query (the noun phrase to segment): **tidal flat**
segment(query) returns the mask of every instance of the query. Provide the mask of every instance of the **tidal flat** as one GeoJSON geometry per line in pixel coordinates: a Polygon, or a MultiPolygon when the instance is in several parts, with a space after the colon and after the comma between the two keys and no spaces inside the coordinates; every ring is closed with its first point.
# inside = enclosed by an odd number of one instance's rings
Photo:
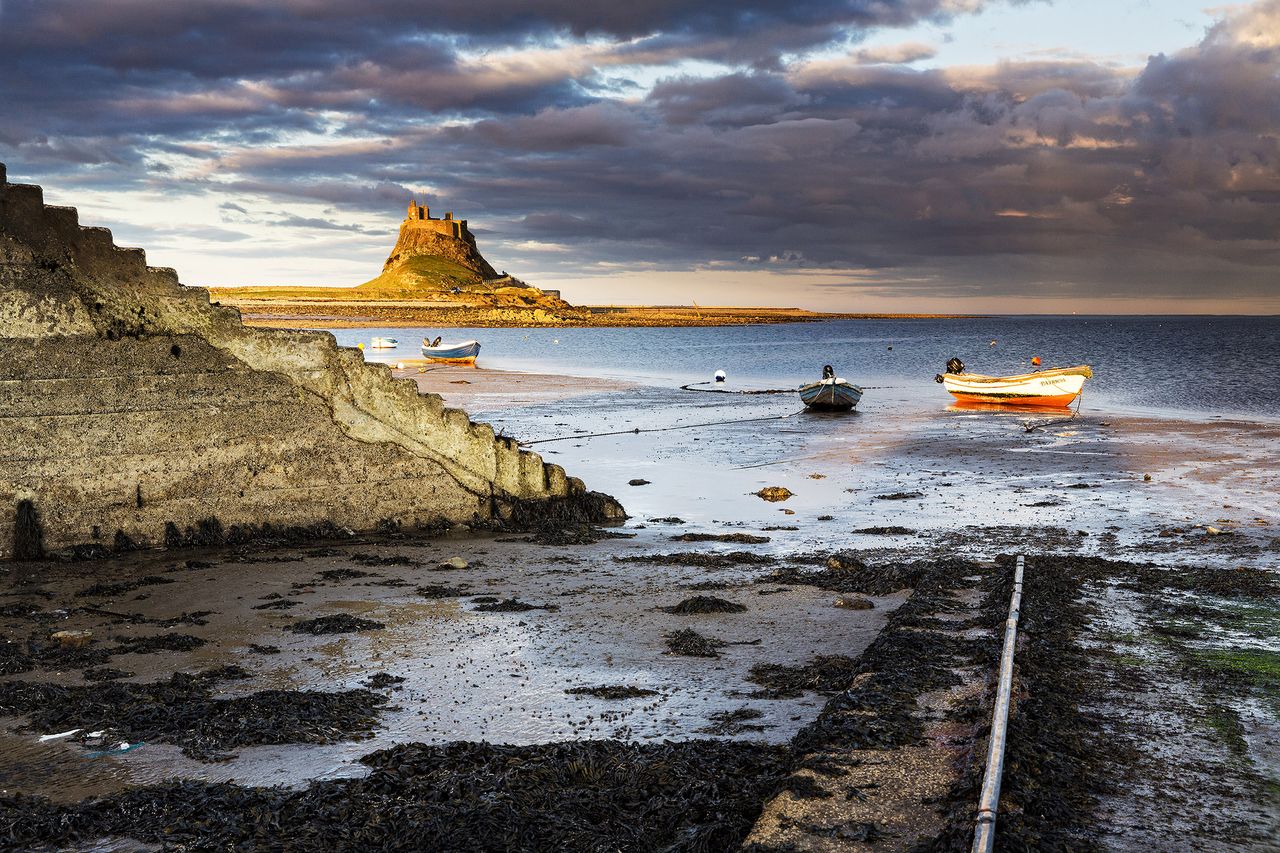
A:
{"type": "Polygon", "coordinates": [[[619,527],[387,532],[326,542],[141,552],[100,561],[11,564],[4,568],[0,810],[7,845],[18,849],[291,846],[296,849],[593,850],[960,849],[967,846],[1013,554],[1028,554],[1027,619],[1006,782],[1005,843],[1113,850],[1165,849],[1172,832],[1198,849],[1269,850],[1276,840],[1279,711],[1274,700],[1278,543],[1276,425],[1244,419],[1184,419],[1084,410],[1078,417],[896,406],[888,388],[847,418],[796,414],[793,399],[691,393],[620,380],[409,365],[397,371],[523,441],[553,460],[621,500],[632,518],[619,527]],[[755,494],[776,485],[792,494],[774,503],[755,494]],[[1212,793],[1215,819],[1206,821],[1199,798],[1212,793]],[[83,632],[69,645],[51,639],[59,631],[83,632]]]}

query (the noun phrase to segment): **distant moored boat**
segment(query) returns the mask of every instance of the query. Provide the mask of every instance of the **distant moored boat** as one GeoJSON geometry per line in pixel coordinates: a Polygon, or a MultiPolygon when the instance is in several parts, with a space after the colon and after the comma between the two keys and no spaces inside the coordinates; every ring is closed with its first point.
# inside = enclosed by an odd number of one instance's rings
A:
{"type": "Polygon", "coordinates": [[[371,338],[370,347],[374,349],[387,349],[396,347],[398,343],[398,340],[393,338],[379,337],[371,338]]]}
{"type": "Polygon", "coordinates": [[[804,385],[799,388],[800,397],[807,408],[819,411],[848,411],[854,408],[862,396],[863,389],[836,376],[832,367],[828,365],[823,367],[823,380],[804,385]]]}
{"type": "Polygon", "coordinates": [[[439,338],[434,342],[423,340],[422,353],[428,360],[436,362],[466,364],[475,364],[480,348],[480,342],[473,340],[466,341],[459,343],[439,343],[439,338]]]}
{"type": "Polygon", "coordinates": [[[1062,408],[1074,401],[1082,391],[1085,380],[1092,377],[1091,368],[1087,365],[1048,369],[1026,374],[998,377],[964,372],[964,363],[952,358],[947,364],[947,372],[934,377],[960,402],[1062,408]]]}

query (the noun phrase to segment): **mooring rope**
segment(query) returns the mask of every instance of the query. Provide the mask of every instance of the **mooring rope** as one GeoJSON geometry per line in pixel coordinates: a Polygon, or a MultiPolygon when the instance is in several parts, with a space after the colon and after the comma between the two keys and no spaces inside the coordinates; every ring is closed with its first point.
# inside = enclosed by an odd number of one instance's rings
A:
{"type": "Polygon", "coordinates": [[[535,440],[517,442],[520,446],[525,447],[540,444],[567,440],[660,432],[684,429],[700,428],[745,423],[760,422],[787,419],[806,410],[802,408],[786,414],[751,418],[735,419],[693,424],[689,424],[652,428],[638,428],[598,433],[575,434],[535,440]]]}
{"type": "Polygon", "coordinates": [[[1083,388],[1077,398],[1075,410],[1068,417],[1040,423],[1035,423],[1031,421],[1024,421],[1023,424],[1025,432],[1029,433],[1035,430],[1072,422],[1080,413],[1083,399],[1083,388]]]}
{"type": "Polygon", "coordinates": [[[721,388],[701,388],[695,386],[704,385],[712,385],[716,383],[703,381],[680,386],[680,390],[700,392],[745,395],[764,395],[795,392],[795,388],[781,389],[764,389],[754,390],[750,389],[738,390],[732,390],[721,388]]]}

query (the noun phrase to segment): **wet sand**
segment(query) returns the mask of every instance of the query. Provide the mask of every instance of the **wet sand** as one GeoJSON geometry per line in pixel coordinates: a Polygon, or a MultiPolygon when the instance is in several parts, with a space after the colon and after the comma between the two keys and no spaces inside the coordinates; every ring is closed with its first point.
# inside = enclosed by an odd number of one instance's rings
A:
{"type": "MultiPolygon", "coordinates": [[[[1186,665],[1242,644],[1264,656],[1280,654],[1280,611],[1255,594],[1216,595],[1192,573],[1280,567],[1280,426],[1222,419],[1178,420],[1087,411],[1066,423],[1055,416],[918,407],[890,388],[868,396],[857,415],[835,418],[798,413],[791,398],[698,394],[600,380],[409,364],[396,372],[515,437],[622,502],[632,517],[613,537],[571,530],[543,545],[531,534],[455,531],[441,538],[377,538],[305,548],[139,554],[103,562],[6,566],[3,627],[11,642],[55,629],[90,629],[96,648],[134,637],[178,632],[208,641],[194,650],[114,654],[103,664],[130,673],[118,680],[138,684],[235,663],[249,676],[219,683],[215,697],[249,696],[264,690],[358,690],[377,671],[405,680],[372,689],[390,700],[369,732],[338,732],[330,743],[266,743],[229,747],[224,761],[199,760],[167,736],[121,755],[85,759],[97,745],[70,737],[41,743],[20,715],[0,720],[2,794],[41,794],[64,804],[175,778],[300,788],[316,781],[368,776],[362,756],[400,744],[475,741],[524,745],[593,739],[649,744],[714,740],[781,746],[800,740],[844,767],[837,776],[801,771],[837,797],[771,796],[752,840],[819,849],[906,849],[908,826],[956,827],[943,802],[924,808],[919,797],[940,797],[980,740],[974,727],[992,666],[990,658],[946,644],[958,680],[911,681],[905,713],[923,713],[923,742],[910,726],[874,747],[831,739],[829,696],[811,691],[784,698],[759,698],[751,669],[761,663],[800,668],[827,654],[858,660],[863,672],[899,680],[885,648],[914,648],[951,619],[965,642],[995,636],[1003,571],[990,560],[1013,553],[1127,561],[1081,568],[1074,586],[1046,588],[1045,601],[1086,601],[1090,612],[1048,649],[1095,648],[1081,705],[1114,723],[1114,742],[1138,743],[1144,727],[1165,731],[1159,765],[1131,764],[1128,782],[1048,814],[1056,828],[1095,808],[1109,817],[1104,850],[1161,849],[1150,828],[1157,819],[1211,848],[1267,850],[1266,779],[1280,779],[1273,743],[1280,711],[1266,701],[1267,675],[1215,688],[1214,671],[1186,665]],[[832,553],[851,551],[871,567],[974,561],[864,595],[872,609],[837,607],[842,581],[812,581],[832,553]],[[1160,634],[1171,595],[1220,607],[1225,599],[1252,614],[1241,634],[1202,614],[1183,637],[1160,634]],[[1154,794],[1155,780],[1205,765],[1208,780],[1224,791],[1224,823],[1195,824],[1194,791],[1154,794]],[[332,614],[375,620],[384,628],[318,637],[286,630],[302,620],[332,614]],[[665,636],[684,627],[727,643],[713,659],[669,655],[665,636]],[[907,768],[940,776],[910,804],[873,793],[907,768]],[[746,612],[684,615],[660,610],[701,594],[746,606],[746,612]],[[1128,567],[1150,561],[1190,579],[1180,593],[1128,567]],[[97,582],[148,577],[175,581],[102,594],[77,595],[97,582]],[[207,625],[122,622],[102,611],[160,620],[208,609],[207,625]],[[869,821],[883,834],[875,844],[823,833],[869,821]],[[655,692],[613,700],[564,691],[601,685],[655,692]],[[1151,685],[1143,700],[1104,685],[1141,675],[1151,685]],[[767,542],[680,541],[689,534],[767,536],[767,542]],[[786,486],[794,496],[773,504],[753,494],[766,486],[786,486]],[[867,785],[865,799],[840,793],[845,785],[867,785]],[[467,568],[442,568],[456,556],[467,568]]],[[[12,681],[80,685],[87,667],[49,665],[5,676],[12,681]]],[[[871,718],[895,719],[886,705],[872,705],[871,718]]]]}

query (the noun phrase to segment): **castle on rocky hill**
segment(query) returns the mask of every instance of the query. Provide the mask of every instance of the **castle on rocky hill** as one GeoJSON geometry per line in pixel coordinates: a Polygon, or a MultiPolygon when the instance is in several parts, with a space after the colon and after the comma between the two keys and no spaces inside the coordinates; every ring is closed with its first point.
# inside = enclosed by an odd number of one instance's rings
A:
{"type": "Polygon", "coordinates": [[[417,203],[415,199],[410,202],[404,225],[466,240],[470,239],[467,220],[455,220],[452,212],[445,212],[443,219],[439,219],[431,217],[429,207],[417,203]]]}

